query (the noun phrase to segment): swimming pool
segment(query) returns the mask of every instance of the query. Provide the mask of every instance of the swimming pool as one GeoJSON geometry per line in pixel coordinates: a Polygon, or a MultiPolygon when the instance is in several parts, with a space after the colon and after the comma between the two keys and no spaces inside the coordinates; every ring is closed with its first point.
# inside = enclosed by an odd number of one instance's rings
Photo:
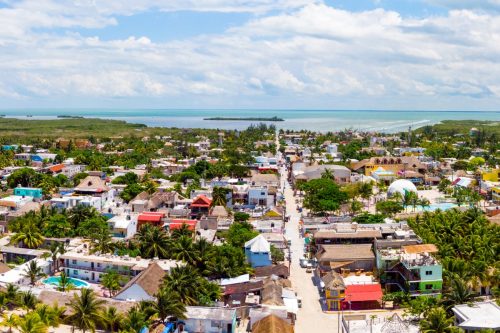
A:
{"type": "Polygon", "coordinates": [[[445,202],[443,203],[439,203],[431,204],[427,207],[424,207],[423,211],[435,211],[439,209],[439,210],[444,211],[454,208],[459,207],[454,203],[449,203],[445,202]]]}
{"type": "MultiPolygon", "coordinates": [[[[69,278],[69,281],[77,288],[86,288],[90,287],[89,283],[85,282],[85,281],[73,278],[69,278]]],[[[55,286],[59,286],[60,284],[60,277],[58,276],[53,276],[41,281],[45,284],[53,285],[55,286]]]]}

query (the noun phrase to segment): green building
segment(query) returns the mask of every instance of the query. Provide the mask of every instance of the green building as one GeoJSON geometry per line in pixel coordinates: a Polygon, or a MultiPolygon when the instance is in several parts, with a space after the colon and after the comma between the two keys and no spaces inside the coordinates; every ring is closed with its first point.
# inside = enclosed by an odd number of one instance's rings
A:
{"type": "Polygon", "coordinates": [[[28,196],[36,198],[40,198],[43,196],[42,189],[38,188],[20,187],[16,187],[14,190],[14,195],[19,196],[27,197],[28,196]]]}
{"type": "Polygon", "coordinates": [[[380,256],[377,256],[377,265],[381,275],[381,281],[385,286],[386,291],[392,292],[401,291],[407,292],[413,297],[425,295],[432,296],[441,294],[443,281],[442,276],[442,266],[432,255],[433,252],[437,252],[437,248],[431,244],[420,244],[404,246],[396,251],[392,249],[385,249],[380,251],[380,256]],[[396,256],[398,260],[394,260],[396,256]]]}

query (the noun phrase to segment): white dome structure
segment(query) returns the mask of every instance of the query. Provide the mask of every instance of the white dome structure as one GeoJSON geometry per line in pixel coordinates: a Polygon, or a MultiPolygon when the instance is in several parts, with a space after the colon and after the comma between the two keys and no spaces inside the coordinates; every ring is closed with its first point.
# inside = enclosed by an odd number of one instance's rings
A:
{"type": "Polygon", "coordinates": [[[400,193],[402,197],[403,196],[404,196],[406,192],[412,192],[417,193],[417,189],[415,185],[410,181],[405,179],[400,179],[395,181],[389,186],[387,193],[389,197],[393,196],[396,193],[400,193]]]}

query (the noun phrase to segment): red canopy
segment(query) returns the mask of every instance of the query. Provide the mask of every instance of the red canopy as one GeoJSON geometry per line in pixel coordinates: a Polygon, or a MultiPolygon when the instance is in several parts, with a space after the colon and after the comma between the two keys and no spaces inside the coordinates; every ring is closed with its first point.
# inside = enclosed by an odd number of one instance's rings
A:
{"type": "Polygon", "coordinates": [[[188,229],[194,231],[197,223],[198,222],[197,220],[177,219],[172,219],[169,225],[169,229],[172,230],[181,228],[183,224],[186,224],[188,227],[188,229]]]}
{"type": "Polygon", "coordinates": [[[350,302],[369,301],[380,301],[383,295],[382,290],[380,284],[368,284],[364,285],[347,285],[345,293],[345,301],[347,302],[352,301],[350,302]]]}
{"type": "Polygon", "coordinates": [[[162,215],[156,214],[155,215],[151,214],[140,214],[138,217],[138,221],[151,222],[160,222],[162,218],[162,215]]]}

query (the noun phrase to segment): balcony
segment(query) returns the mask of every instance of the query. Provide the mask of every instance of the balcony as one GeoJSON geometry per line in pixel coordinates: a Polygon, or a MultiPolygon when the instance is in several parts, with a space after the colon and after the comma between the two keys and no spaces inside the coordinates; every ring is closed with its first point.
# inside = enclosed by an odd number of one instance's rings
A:
{"type": "Polygon", "coordinates": [[[108,267],[99,267],[95,266],[93,267],[83,266],[72,264],[63,264],[62,268],[69,269],[76,269],[80,270],[98,272],[105,273],[110,270],[116,271],[116,272],[121,275],[132,276],[134,271],[130,270],[116,269],[108,267]]]}

